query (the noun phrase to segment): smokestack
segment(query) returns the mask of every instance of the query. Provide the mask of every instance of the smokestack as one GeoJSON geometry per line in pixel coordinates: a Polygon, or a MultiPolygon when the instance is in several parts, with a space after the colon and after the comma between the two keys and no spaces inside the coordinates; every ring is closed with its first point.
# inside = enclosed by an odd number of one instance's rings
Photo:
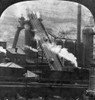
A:
{"type": "Polygon", "coordinates": [[[78,8],[77,19],[77,54],[78,66],[80,63],[80,49],[81,37],[81,6],[82,5],[78,4],[78,8]]]}
{"type": "Polygon", "coordinates": [[[81,6],[82,5],[78,4],[78,8],[77,19],[77,43],[79,44],[81,41],[81,6]]]}

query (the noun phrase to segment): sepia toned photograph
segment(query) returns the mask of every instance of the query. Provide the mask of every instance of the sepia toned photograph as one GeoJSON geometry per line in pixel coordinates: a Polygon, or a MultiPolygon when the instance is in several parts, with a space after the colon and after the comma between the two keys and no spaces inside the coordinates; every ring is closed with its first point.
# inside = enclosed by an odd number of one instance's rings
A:
{"type": "MultiPolygon", "coordinates": [[[[67,1],[68,0],[37,0],[31,1],[22,1],[14,3],[7,7],[2,13],[0,17],[0,100],[94,100],[95,98],[95,41],[95,26],[93,10],[87,7],[81,3],[75,2],[71,0],[67,1]]],[[[90,0],[88,2],[90,5],[90,0]]],[[[94,8],[94,6],[91,7],[94,8]]]]}

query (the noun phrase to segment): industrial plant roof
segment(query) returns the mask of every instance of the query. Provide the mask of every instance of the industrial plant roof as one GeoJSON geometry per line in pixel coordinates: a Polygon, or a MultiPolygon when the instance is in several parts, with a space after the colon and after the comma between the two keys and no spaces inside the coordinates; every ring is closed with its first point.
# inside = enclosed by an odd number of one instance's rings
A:
{"type": "Polygon", "coordinates": [[[10,63],[0,63],[0,67],[4,67],[11,68],[23,68],[21,66],[16,64],[12,62],[8,62],[10,63]]]}

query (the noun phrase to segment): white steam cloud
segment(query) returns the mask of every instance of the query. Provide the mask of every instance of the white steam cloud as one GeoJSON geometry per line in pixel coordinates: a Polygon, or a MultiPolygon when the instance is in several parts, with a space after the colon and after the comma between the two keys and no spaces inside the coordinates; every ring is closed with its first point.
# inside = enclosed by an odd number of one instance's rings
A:
{"type": "Polygon", "coordinates": [[[57,54],[61,57],[64,58],[69,61],[73,64],[76,66],[74,67],[78,67],[77,63],[77,59],[76,58],[73,54],[68,52],[68,51],[66,48],[62,48],[62,47],[53,43],[51,44],[47,42],[48,43],[43,43],[43,46],[46,46],[48,49],[57,54]]]}
{"type": "Polygon", "coordinates": [[[32,13],[38,17],[36,18],[40,18],[40,14],[36,8],[37,4],[36,6],[36,2],[22,2],[24,3],[19,3],[15,4],[15,6],[16,8],[14,13],[17,18],[19,18],[23,15],[26,20],[29,20],[28,15],[28,13],[31,13],[32,15],[32,13]],[[35,5],[35,6],[34,7],[34,5],[35,5]]]}
{"type": "Polygon", "coordinates": [[[0,52],[2,52],[6,54],[6,49],[4,49],[1,45],[0,48],[0,52]]]}

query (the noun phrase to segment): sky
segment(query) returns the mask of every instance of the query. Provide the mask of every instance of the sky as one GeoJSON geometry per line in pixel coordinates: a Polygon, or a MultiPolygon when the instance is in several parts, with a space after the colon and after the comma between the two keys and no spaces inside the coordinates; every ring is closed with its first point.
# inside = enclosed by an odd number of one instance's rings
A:
{"type": "MultiPolygon", "coordinates": [[[[8,7],[2,14],[0,20],[0,40],[4,40],[4,41],[6,40],[9,44],[14,41],[13,40],[15,34],[18,21],[18,19],[23,13],[23,15],[27,20],[26,8],[30,9],[30,11],[40,12],[41,15],[43,20],[43,24],[44,24],[46,28],[51,28],[54,34],[57,35],[58,35],[59,30],[60,31],[70,31],[72,28],[72,30],[76,30],[77,24],[77,5],[79,4],[65,1],[53,0],[38,0],[34,1],[26,1],[17,3],[8,7]],[[13,41],[10,41],[11,40],[13,41]]],[[[82,6],[82,27],[84,27],[84,25],[89,24],[90,15],[91,16],[92,16],[91,12],[86,7],[82,6]]],[[[22,33],[21,37],[22,35],[21,40],[23,36],[23,34],[22,33]]]]}
{"type": "MultiPolygon", "coordinates": [[[[66,1],[52,0],[38,0],[34,1],[26,1],[17,3],[13,5],[12,5],[6,9],[3,13],[1,17],[3,18],[3,17],[7,15],[8,16],[10,16],[10,14],[13,16],[20,17],[23,12],[23,15],[26,16],[26,9],[28,8],[32,11],[38,11],[43,15],[45,15],[49,17],[54,17],[61,18],[61,19],[65,17],[75,17],[75,16],[77,13],[77,3],[74,3],[66,1]]],[[[91,15],[90,12],[86,7],[82,6],[83,9],[82,10],[83,15],[87,15],[84,17],[87,17],[91,15]]]]}

